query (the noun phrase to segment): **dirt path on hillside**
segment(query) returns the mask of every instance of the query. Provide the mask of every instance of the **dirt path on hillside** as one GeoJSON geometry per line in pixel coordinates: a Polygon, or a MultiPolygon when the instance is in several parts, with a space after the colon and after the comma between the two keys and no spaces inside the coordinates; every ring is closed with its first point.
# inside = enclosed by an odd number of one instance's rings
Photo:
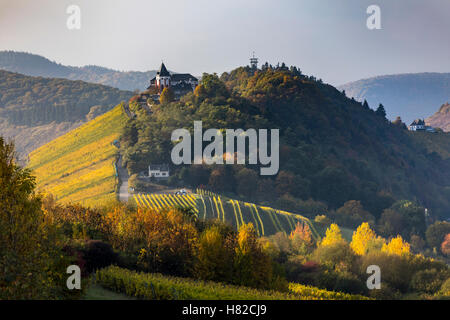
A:
{"type": "Polygon", "coordinates": [[[122,202],[128,202],[128,200],[130,196],[128,186],[128,182],[129,176],[127,170],[127,169],[122,166],[122,156],[119,156],[119,161],[118,159],[117,167],[119,179],[121,183],[119,189],[119,200],[122,202]]]}

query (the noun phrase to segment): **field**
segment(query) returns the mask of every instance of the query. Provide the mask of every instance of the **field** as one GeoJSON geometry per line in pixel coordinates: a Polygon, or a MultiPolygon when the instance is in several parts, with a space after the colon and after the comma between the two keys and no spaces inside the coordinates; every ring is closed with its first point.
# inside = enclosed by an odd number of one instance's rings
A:
{"type": "Polygon", "coordinates": [[[37,178],[37,185],[39,190],[53,194],[60,202],[78,202],[87,206],[100,205],[116,198],[115,190],[117,183],[115,165],[118,149],[112,144],[118,138],[126,120],[126,116],[120,105],[76,129],[58,138],[30,153],[28,166],[37,178]]]}
{"type": "Polygon", "coordinates": [[[173,207],[178,207],[193,208],[198,218],[203,219],[218,219],[232,225],[237,230],[242,224],[251,222],[254,226],[259,236],[267,236],[272,235],[278,232],[284,232],[288,234],[294,229],[297,223],[305,223],[309,225],[315,238],[319,238],[319,234],[310,220],[300,215],[268,207],[260,206],[251,203],[234,200],[215,194],[198,189],[196,194],[190,194],[182,196],[171,194],[140,194],[134,195],[134,200],[138,206],[159,209],[173,207]]]}
{"type": "Polygon", "coordinates": [[[160,274],[140,273],[121,268],[115,266],[111,266],[96,272],[96,283],[107,289],[127,296],[141,299],[160,300],[354,300],[367,299],[366,297],[330,291],[294,283],[289,283],[289,292],[283,292],[259,290],[246,287],[237,286],[208,281],[201,281],[185,278],[166,276],[160,274]]]}

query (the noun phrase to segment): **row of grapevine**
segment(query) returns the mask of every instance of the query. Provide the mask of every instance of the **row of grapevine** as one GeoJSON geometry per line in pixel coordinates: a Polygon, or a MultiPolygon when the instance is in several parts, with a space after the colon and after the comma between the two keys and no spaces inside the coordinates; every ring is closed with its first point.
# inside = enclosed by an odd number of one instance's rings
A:
{"type": "Polygon", "coordinates": [[[199,195],[216,197],[219,195],[215,193],[208,190],[202,189],[197,187],[196,192],[199,195]]]}
{"type": "Polygon", "coordinates": [[[187,194],[188,195],[163,194],[135,194],[134,199],[137,205],[141,207],[151,208],[156,210],[160,210],[173,207],[192,208],[197,215],[199,211],[197,208],[197,201],[195,196],[187,194]]]}
{"type": "Polygon", "coordinates": [[[193,279],[165,276],[160,274],[142,273],[121,268],[115,266],[111,266],[97,271],[95,280],[100,285],[110,290],[140,299],[161,300],[246,300],[366,300],[369,298],[362,296],[330,291],[326,290],[294,283],[289,283],[289,292],[268,291],[208,281],[198,281],[193,279]]]}
{"type": "Polygon", "coordinates": [[[212,196],[198,195],[198,200],[199,218],[208,219],[219,219],[232,225],[236,230],[245,223],[252,223],[254,226],[259,236],[266,236],[274,234],[278,232],[284,232],[288,234],[295,229],[297,223],[308,224],[313,233],[313,235],[317,240],[320,236],[316,229],[310,220],[300,215],[294,214],[288,212],[267,207],[259,206],[254,204],[221,197],[217,195],[212,196]]]}
{"type": "Polygon", "coordinates": [[[225,198],[213,193],[206,192],[198,195],[199,211],[199,217],[205,219],[217,219],[225,221],[233,226],[237,230],[245,223],[251,222],[255,228],[259,236],[266,236],[274,234],[278,232],[284,232],[288,234],[295,229],[297,223],[308,225],[312,231],[314,238],[319,239],[320,237],[319,233],[309,219],[302,216],[281,210],[277,210],[269,207],[258,206],[252,203],[244,202],[236,200],[225,198]],[[206,194],[213,194],[212,196],[206,194]]]}

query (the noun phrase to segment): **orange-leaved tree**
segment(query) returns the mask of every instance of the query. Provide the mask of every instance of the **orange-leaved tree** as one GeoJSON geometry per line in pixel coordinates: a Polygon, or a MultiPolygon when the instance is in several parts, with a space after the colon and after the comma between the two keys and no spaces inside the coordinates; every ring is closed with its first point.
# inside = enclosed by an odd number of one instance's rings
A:
{"type": "Polygon", "coordinates": [[[444,240],[441,245],[441,251],[444,255],[449,256],[450,256],[450,233],[446,235],[444,240]]]}

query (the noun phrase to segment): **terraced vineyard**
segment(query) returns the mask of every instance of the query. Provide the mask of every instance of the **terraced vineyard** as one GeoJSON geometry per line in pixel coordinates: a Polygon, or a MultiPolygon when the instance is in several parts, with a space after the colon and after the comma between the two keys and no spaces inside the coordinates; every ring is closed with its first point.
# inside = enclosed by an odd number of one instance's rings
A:
{"type": "Polygon", "coordinates": [[[199,211],[197,208],[197,199],[195,195],[186,195],[164,194],[135,194],[134,199],[138,206],[150,208],[157,210],[174,207],[193,208],[198,216],[199,211]]]}
{"type": "Polygon", "coordinates": [[[254,226],[259,236],[268,236],[280,232],[290,233],[295,227],[297,223],[305,223],[309,225],[316,240],[320,236],[312,222],[308,219],[300,215],[268,207],[260,206],[251,203],[234,200],[209,192],[201,190],[197,190],[197,194],[189,194],[184,196],[171,194],[140,194],[134,195],[134,200],[138,206],[156,209],[175,207],[193,208],[198,218],[203,219],[218,219],[232,225],[236,230],[245,223],[251,222],[254,226]]]}
{"type": "Polygon", "coordinates": [[[117,178],[114,164],[116,160],[118,149],[112,144],[118,137],[127,119],[120,104],[113,109],[76,129],[58,138],[30,153],[30,160],[28,166],[37,178],[38,188],[42,191],[51,193],[63,202],[78,202],[84,205],[100,205],[116,198],[115,190],[117,185],[117,178]]]}

